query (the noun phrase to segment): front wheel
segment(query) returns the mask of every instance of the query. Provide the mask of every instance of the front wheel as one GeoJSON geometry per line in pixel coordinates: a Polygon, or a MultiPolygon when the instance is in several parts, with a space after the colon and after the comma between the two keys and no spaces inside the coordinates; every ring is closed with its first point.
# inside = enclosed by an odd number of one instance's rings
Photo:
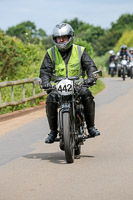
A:
{"type": "Polygon", "coordinates": [[[123,74],[122,72],[123,81],[125,81],[125,67],[123,67],[123,74]]]}
{"type": "Polygon", "coordinates": [[[114,75],[114,69],[112,67],[110,71],[111,77],[115,76],[114,75]]]}
{"type": "Polygon", "coordinates": [[[64,145],[65,155],[67,163],[73,163],[74,161],[74,137],[72,133],[72,129],[71,125],[70,114],[68,112],[64,112],[66,113],[63,113],[63,131],[64,145]]]}
{"type": "Polygon", "coordinates": [[[119,68],[118,73],[118,77],[121,77],[121,70],[119,68]]]}
{"type": "Polygon", "coordinates": [[[130,74],[131,80],[133,77],[133,67],[131,67],[130,74]]]}

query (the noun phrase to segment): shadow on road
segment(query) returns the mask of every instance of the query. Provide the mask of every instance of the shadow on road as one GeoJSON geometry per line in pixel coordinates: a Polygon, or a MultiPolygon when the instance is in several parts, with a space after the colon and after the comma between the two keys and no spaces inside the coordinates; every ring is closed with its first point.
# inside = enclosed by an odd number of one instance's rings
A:
{"type": "Polygon", "coordinates": [[[37,159],[46,160],[53,163],[58,164],[66,164],[65,158],[65,154],[64,156],[63,152],[56,152],[54,153],[38,153],[28,154],[22,157],[24,157],[30,159],[37,159]]]}
{"type": "MultiPolygon", "coordinates": [[[[23,157],[29,159],[37,159],[46,160],[53,163],[58,164],[67,164],[65,158],[65,153],[63,152],[56,152],[54,153],[36,153],[24,155],[23,157]]],[[[79,156],[82,158],[93,158],[96,156],[84,155],[79,156]]]]}

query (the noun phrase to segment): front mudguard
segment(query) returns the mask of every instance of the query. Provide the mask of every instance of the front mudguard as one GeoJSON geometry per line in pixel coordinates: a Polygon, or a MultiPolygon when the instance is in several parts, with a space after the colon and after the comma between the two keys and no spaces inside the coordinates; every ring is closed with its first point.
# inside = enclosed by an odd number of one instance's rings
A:
{"type": "Polygon", "coordinates": [[[60,145],[60,149],[64,151],[64,145],[63,130],[63,113],[68,112],[70,115],[71,117],[72,113],[72,108],[70,103],[64,103],[66,104],[62,104],[58,114],[59,115],[58,120],[59,118],[58,122],[59,130],[60,142],[59,147],[60,145]]]}

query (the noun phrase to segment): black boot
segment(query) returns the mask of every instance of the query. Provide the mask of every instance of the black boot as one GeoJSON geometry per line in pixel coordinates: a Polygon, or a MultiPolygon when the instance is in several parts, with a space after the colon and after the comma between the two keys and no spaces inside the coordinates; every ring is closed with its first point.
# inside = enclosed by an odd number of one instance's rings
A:
{"type": "Polygon", "coordinates": [[[48,136],[45,141],[45,143],[53,143],[55,140],[57,136],[57,104],[55,103],[47,103],[46,105],[46,109],[47,117],[49,125],[50,130],[51,130],[48,136]]]}
{"type": "Polygon", "coordinates": [[[92,127],[88,128],[89,135],[92,137],[94,137],[100,135],[100,133],[95,127],[92,127]]]}
{"type": "Polygon", "coordinates": [[[87,126],[88,132],[91,137],[94,137],[101,134],[100,133],[94,126],[95,112],[95,103],[92,97],[89,97],[84,100],[83,101],[84,111],[85,111],[84,113],[87,126]]]}
{"type": "Polygon", "coordinates": [[[57,132],[53,132],[51,131],[48,136],[45,140],[45,143],[54,143],[55,140],[57,136],[57,132]]]}

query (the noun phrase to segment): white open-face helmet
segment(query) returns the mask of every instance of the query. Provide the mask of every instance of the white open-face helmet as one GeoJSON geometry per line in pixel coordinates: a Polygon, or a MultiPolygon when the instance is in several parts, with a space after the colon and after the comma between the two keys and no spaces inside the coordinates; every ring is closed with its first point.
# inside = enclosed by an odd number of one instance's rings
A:
{"type": "Polygon", "coordinates": [[[110,55],[114,55],[114,51],[112,50],[110,50],[109,53],[110,55]]]}
{"type": "Polygon", "coordinates": [[[133,51],[133,47],[131,47],[130,49],[129,47],[129,52],[133,51]]]}
{"type": "Polygon", "coordinates": [[[73,29],[69,24],[65,23],[61,23],[59,24],[58,24],[54,27],[53,32],[52,39],[53,37],[53,42],[60,51],[65,51],[69,48],[70,48],[73,43],[74,34],[74,30],[73,29]],[[68,36],[69,40],[66,42],[61,43],[57,43],[56,38],[56,37],[60,37],[58,36],[68,36]]]}

